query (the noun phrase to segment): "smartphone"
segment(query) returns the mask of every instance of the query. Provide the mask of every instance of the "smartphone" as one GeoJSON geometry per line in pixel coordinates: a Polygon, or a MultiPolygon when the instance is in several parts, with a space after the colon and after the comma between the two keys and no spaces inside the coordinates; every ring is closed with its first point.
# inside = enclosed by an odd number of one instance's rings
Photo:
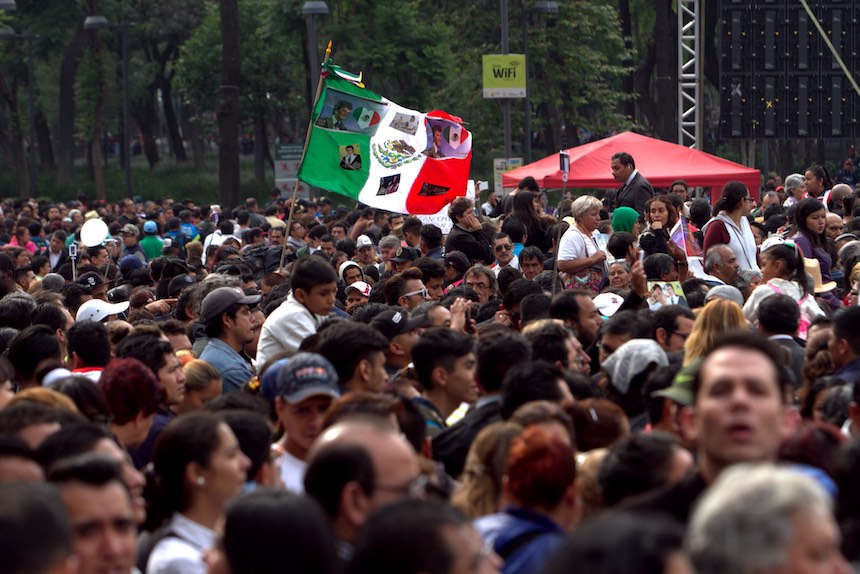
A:
{"type": "Polygon", "coordinates": [[[483,192],[488,190],[488,182],[484,181],[480,181],[478,184],[478,190],[479,192],[483,192]]]}
{"type": "Polygon", "coordinates": [[[77,256],[77,244],[73,242],[68,247],[68,249],[69,257],[74,258],[78,257],[77,256]]]}

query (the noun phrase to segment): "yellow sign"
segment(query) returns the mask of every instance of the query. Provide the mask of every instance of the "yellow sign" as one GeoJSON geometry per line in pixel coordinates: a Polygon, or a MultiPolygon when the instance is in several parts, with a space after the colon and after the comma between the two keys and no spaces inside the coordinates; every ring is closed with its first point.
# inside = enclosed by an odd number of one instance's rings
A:
{"type": "Polygon", "coordinates": [[[524,54],[508,54],[504,55],[483,55],[483,98],[521,98],[526,96],[526,63],[524,54]]]}

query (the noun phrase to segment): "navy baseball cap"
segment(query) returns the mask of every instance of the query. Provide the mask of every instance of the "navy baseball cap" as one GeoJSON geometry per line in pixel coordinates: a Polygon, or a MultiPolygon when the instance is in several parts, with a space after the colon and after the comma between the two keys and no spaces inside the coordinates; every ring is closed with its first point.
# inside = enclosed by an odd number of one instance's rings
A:
{"type": "Polygon", "coordinates": [[[315,353],[302,352],[295,355],[284,365],[279,370],[277,395],[290,404],[295,404],[313,396],[326,396],[336,399],[340,396],[340,392],[338,383],[339,379],[336,371],[332,364],[324,357],[315,353]]]}

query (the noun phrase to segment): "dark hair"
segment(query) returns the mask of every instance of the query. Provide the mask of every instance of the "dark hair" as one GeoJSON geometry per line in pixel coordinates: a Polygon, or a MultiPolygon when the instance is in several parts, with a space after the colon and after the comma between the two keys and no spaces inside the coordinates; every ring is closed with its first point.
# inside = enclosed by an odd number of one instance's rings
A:
{"type": "Polygon", "coordinates": [[[860,489],[856,488],[860,477],[860,439],[855,438],[843,444],[837,454],[835,464],[835,480],[838,490],[835,507],[835,514],[843,533],[842,550],[847,560],[854,562],[860,559],[860,489]]]}
{"type": "Polygon", "coordinates": [[[617,152],[611,156],[611,160],[618,160],[623,165],[635,169],[635,162],[633,158],[629,153],[623,152],[617,152]]]}
{"type": "Polygon", "coordinates": [[[568,574],[571,570],[571,565],[576,565],[576,571],[592,574],[615,574],[619,573],[660,574],[666,571],[666,565],[670,556],[682,550],[683,542],[683,530],[676,523],[661,515],[642,515],[619,512],[607,514],[596,518],[577,530],[549,560],[544,574],[568,574]]]}
{"type": "Polygon", "coordinates": [[[397,305],[399,300],[407,291],[406,282],[412,280],[421,280],[423,276],[423,270],[411,267],[401,272],[394,275],[385,282],[382,288],[387,303],[392,306],[397,305]]]}
{"type": "Polygon", "coordinates": [[[175,419],[165,427],[156,440],[153,452],[154,469],[158,478],[159,502],[163,506],[164,516],[185,510],[190,502],[185,482],[186,467],[194,461],[204,468],[208,468],[213,454],[220,444],[219,426],[224,424],[221,418],[213,414],[205,412],[194,412],[175,419]]]}
{"type": "Polygon", "coordinates": [[[8,356],[14,367],[19,382],[32,379],[39,364],[43,361],[52,358],[62,362],[60,345],[52,329],[45,325],[35,325],[22,330],[11,342],[8,356]]]}
{"type": "Polygon", "coordinates": [[[712,212],[711,206],[707,200],[703,198],[697,198],[692,201],[689,207],[690,222],[698,228],[700,228],[711,218],[712,212]]]}
{"type": "Polygon", "coordinates": [[[477,365],[476,378],[483,389],[487,392],[498,392],[501,388],[501,384],[508,370],[515,365],[521,362],[530,362],[532,358],[532,347],[524,337],[516,332],[502,331],[479,336],[476,348],[477,365]]]}
{"type": "Polygon", "coordinates": [[[313,287],[337,282],[337,276],[334,270],[330,264],[319,258],[304,257],[299,259],[294,265],[290,280],[293,291],[300,289],[307,293],[311,291],[313,287]]]}
{"type": "Polygon", "coordinates": [[[398,502],[384,508],[370,517],[361,530],[355,545],[355,554],[349,570],[350,574],[360,574],[372,572],[423,572],[429,574],[445,574],[451,571],[455,556],[445,535],[446,528],[466,526],[470,519],[444,502],[411,499],[398,502]]]}
{"type": "Polygon", "coordinates": [[[664,226],[667,231],[671,229],[678,220],[678,212],[668,195],[657,195],[647,200],[645,204],[645,215],[647,220],[650,221],[650,208],[653,203],[658,202],[662,203],[666,206],[668,214],[668,218],[664,226]]]}
{"type": "Polygon", "coordinates": [[[630,246],[635,243],[635,238],[631,233],[623,231],[612,233],[607,242],[607,249],[611,255],[617,259],[624,260],[626,257],[630,246]]]}
{"type": "Polygon", "coordinates": [[[551,318],[563,320],[564,321],[568,320],[579,323],[579,304],[575,297],[579,296],[590,297],[587,291],[573,289],[571,290],[565,290],[555,295],[550,307],[550,314],[551,318]]]}
{"type": "Polygon", "coordinates": [[[807,280],[803,261],[803,257],[798,247],[794,247],[783,244],[778,244],[767,248],[761,255],[776,260],[780,260],[784,262],[785,268],[789,279],[798,283],[805,294],[809,294],[809,286],[807,280]]]}
{"type": "Polygon", "coordinates": [[[568,362],[568,352],[566,340],[575,336],[570,329],[560,323],[553,321],[527,332],[526,337],[532,348],[532,359],[538,361],[545,361],[552,364],[560,363],[565,369],[572,367],[568,362]]]}
{"type": "Polygon", "coordinates": [[[537,320],[549,318],[549,310],[551,303],[551,299],[549,295],[543,292],[526,295],[520,302],[520,319],[521,325],[526,325],[537,320]]]}
{"type": "Polygon", "coordinates": [[[835,477],[835,465],[837,452],[841,444],[848,440],[838,427],[829,423],[806,421],[799,426],[791,435],[784,439],[779,449],[777,456],[777,461],[806,465],[823,470],[831,478],[835,477]]]}
{"type": "Polygon", "coordinates": [[[707,363],[710,356],[717,351],[729,348],[737,348],[757,352],[763,355],[772,363],[775,372],[777,391],[780,399],[783,403],[788,400],[793,378],[786,366],[786,362],[784,350],[772,341],[756,333],[745,330],[733,330],[720,335],[705,351],[701,361],[695,370],[693,384],[693,390],[694,402],[697,398],[702,385],[702,378],[704,367],[707,363]]]}
{"type": "Polygon", "coordinates": [[[738,181],[730,181],[722,189],[720,199],[714,204],[712,212],[713,216],[717,215],[722,211],[730,212],[736,209],[741,202],[748,196],[748,190],[745,184],[738,181]]]}
{"type": "Polygon", "coordinates": [[[690,309],[679,305],[664,305],[653,314],[652,319],[653,328],[651,338],[656,339],[656,332],[658,328],[662,328],[667,332],[675,331],[678,327],[678,319],[682,317],[695,321],[695,316],[690,309]]]}
{"type": "Polygon", "coordinates": [[[41,443],[36,451],[36,458],[45,470],[50,469],[54,464],[63,459],[80,455],[92,451],[100,441],[107,439],[116,443],[116,439],[108,429],[104,426],[90,422],[81,422],[68,425],[50,435],[41,443]]]}
{"type": "Polygon", "coordinates": [[[851,306],[840,309],[832,316],[833,328],[833,337],[835,341],[842,339],[846,340],[851,350],[854,355],[860,355],[860,329],[857,328],[860,323],[860,306],[851,306]]]}
{"type": "Polygon", "coordinates": [[[672,271],[675,267],[675,261],[671,256],[665,253],[653,253],[645,258],[643,262],[643,269],[648,280],[660,281],[662,276],[672,271]]]}
{"type": "Polygon", "coordinates": [[[422,275],[422,280],[425,284],[432,279],[440,278],[444,278],[445,272],[445,266],[438,260],[425,257],[420,257],[414,261],[413,266],[421,271],[422,275]]]}
{"type": "Polygon", "coordinates": [[[432,373],[435,368],[441,367],[448,372],[453,371],[455,361],[475,351],[475,343],[470,336],[445,328],[433,328],[424,332],[412,348],[412,360],[418,381],[424,388],[429,390],[434,388],[432,373]]]}
{"type": "Polygon", "coordinates": [[[831,189],[834,185],[833,179],[828,169],[823,165],[816,164],[808,167],[805,171],[811,172],[818,179],[822,179],[822,186],[824,190],[831,189]]]}
{"type": "Polygon", "coordinates": [[[521,280],[531,283],[536,286],[533,282],[524,279],[521,271],[509,265],[500,269],[497,279],[499,296],[504,297],[509,287],[515,282],[521,280]]]}
{"type": "Polygon", "coordinates": [[[155,413],[160,405],[166,398],[166,392],[150,368],[137,359],[130,357],[111,361],[105,368],[98,383],[104,393],[114,418],[113,422],[119,425],[124,425],[135,420],[140,415],[147,417],[155,413]]]}
{"type": "Polygon", "coordinates": [[[675,453],[680,449],[674,437],[666,433],[653,432],[651,433],[637,433],[613,444],[600,466],[597,476],[604,502],[610,507],[618,504],[623,500],[658,488],[666,484],[675,453]]]}
{"type": "Polygon", "coordinates": [[[420,238],[424,241],[428,248],[433,249],[440,247],[442,242],[442,231],[438,226],[431,224],[423,224],[420,229],[420,238]]]}
{"type": "Polygon", "coordinates": [[[100,424],[109,424],[112,418],[111,411],[104,393],[101,388],[90,379],[84,376],[68,376],[55,381],[52,385],[53,389],[71,398],[80,413],[84,415],[89,421],[100,424]]]}
{"type": "Polygon", "coordinates": [[[544,263],[543,253],[537,246],[531,245],[523,248],[518,257],[520,262],[527,260],[536,260],[542,264],[544,263]]]}
{"type": "Polygon", "coordinates": [[[247,481],[253,481],[264,464],[271,459],[271,450],[270,446],[271,432],[264,416],[251,411],[233,410],[224,412],[220,415],[224,421],[231,429],[238,439],[240,450],[250,459],[250,465],[247,472],[247,481]]]}
{"type": "Polygon", "coordinates": [[[134,358],[150,368],[157,378],[159,372],[167,363],[165,356],[174,354],[171,344],[150,332],[133,332],[125,337],[116,347],[116,358],[134,358]]]}
{"type": "Polygon", "coordinates": [[[363,323],[345,322],[340,322],[328,328],[320,335],[316,352],[328,359],[335,368],[341,383],[348,381],[353,377],[355,370],[361,360],[370,360],[373,354],[388,349],[389,341],[378,330],[363,323]]]}
{"type": "Polygon", "coordinates": [[[304,477],[305,493],[319,503],[331,520],[338,516],[343,488],[350,482],[356,482],[366,496],[372,495],[375,487],[375,473],[372,459],[364,447],[356,444],[340,444],[334,443],[323,446],[308,463],[304,477]]]}
{"type": "Polygon", "coordinates": [[[31,315],[36,305],[33,299],[26,295],[11,295],[0,298],[0,327],[12,327],[20,331],[32,325],[31,315]]]}
{"type": "Polygon", "coordinates": [[[65,330],[67,322],[67,318],[64,312],[64,308],[57,304],[51,303],[43,303],[36,306],[31,313],[32,321],[32,325],[48,325],[53,331],[60,330],[65,330]]]}
{"type": "Polygon", "coordinates": [[[539,192],[540,190],[537,182],[533,176],[527,176],[522,178],[517,185],[517,188],[521,190],[528,190],[534,192],[539,192]]]}
{"type": "Polygon", "coordinates": [[[307,498],[281,491],[262,489],[240,497],[230,504],[225,513],[223,545],[230,571],[234,574],[271,574],[283,572],[285,565],[289,565],[288,571],[298,574],[326,574],[335,570],[335,548],[330,527],[319,507],[307,498]]]}
{"type": "Polygon", "coordinates": [[[564,397],[558,383],[562,376],[561,371],[554,365],[545,361],[522,361],[509,369],[505,375],[501,390],[501,417],[506,420],[523,404],[536,400],[545,400],[553,402],[558,402],[564,397]]]}
{"type": "Polygon", "coordinates": [[[691,309],[696,309],[704,306],[706,293],[702,288],[709,286],[703,280],[696,278],[688,279],[682,283],[682,288],[684,292],[684,295],[691,309]]]}
{"type": "Polygon", "coordinates": [[[118,463],[104,454],[92,453],[84,453],[65,457],[55,463],[48,472],[47,478],[51,483],[61,485],[72,482],[81,483],[93,487],[103,487],[113,482],[118,483],[127,492],[127,486],[123,480],[121,468],[118,463]]]}
{"type": "Polygon", "coordinates": [[[86,366],[98,367],[107,365],[110,359],[111,348],[108,329],[104,323],[92,321],[85,321],[72,325],[67,334],[67,351],[69,355],[76,354],[86,366]]]}
{"type": "Polygon", "coordinates": [[[3,570],[8,574],[28,574],[48,572],[73,553],[73,537],[69,518],[59,491],[54,485],[34,482],[0,483],[0,551],[3,557],[3,570]]]}
{"type": "Polygon", "coordinates": [[[825,206],[817,199],[809,197],[800,201],[796,204],[796,208],[793,225],[793,230],[800,233],[809,240],[813,247],[826,249],[827,241],[825,232],[818,234],[809,229],[806,224],[806,219],[812,214],[822,210],[826,212],[825,206]]]}
{"type": "Polygon", "coordinates": [[[77,312],[77,311],[83,302],[83,298],[89,296],[89,293],[83,286],[76,283],[67,283],[60,288],[60,292],[64,298],[64,304],[74,316],[77,312]]]}
{"type": "Polygon", "coordinates": [[[416,217],[409,217],[404,220],[401,228],[403,233],[408,233],[416,235],[420,235],[421,228],[423,227],[422,221],[416,217]]]}
{"type": "Polygon", "coordinates": [[[757,318],[760,326],[768,335],[794,335],[798,330],[800,319],[800,313],[796,302],[790,296],[776,293],[762,300],[757,309],[757,318]]]}

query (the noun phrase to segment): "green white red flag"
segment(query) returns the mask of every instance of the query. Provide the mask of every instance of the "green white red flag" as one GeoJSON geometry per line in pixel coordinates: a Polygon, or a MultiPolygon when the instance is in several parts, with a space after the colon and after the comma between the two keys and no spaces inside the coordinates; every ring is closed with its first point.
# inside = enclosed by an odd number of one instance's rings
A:
{"type": "Polygon", "coordinates": [[[353,198],[368,206],[399,213],[422,214],[435,214],[457,197],[465,195],[470,170],[472,139],[470,132],[462,127],[462,119],[439,110],[424,113],[403,107],[365,88],[358,77],[342,70],[328,61],[322,65],[323,86],[312,115],[313,124],[306,152],[298,174],[299,179],[313,186],[353,198]]]}

